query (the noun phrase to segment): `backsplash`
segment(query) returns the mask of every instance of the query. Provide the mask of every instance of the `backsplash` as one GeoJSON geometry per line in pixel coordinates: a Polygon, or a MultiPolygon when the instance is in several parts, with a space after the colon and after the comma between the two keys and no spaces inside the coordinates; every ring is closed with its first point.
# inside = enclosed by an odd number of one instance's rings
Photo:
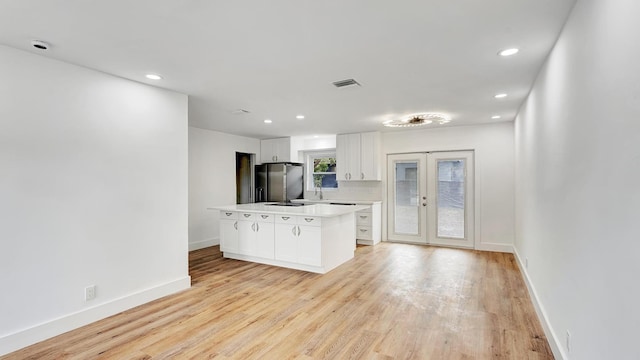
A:
{"type": "MultiPolygon", "coordinates": [[[[357,200],[380,201],[383,199],[383,183],[379,181],[373,181],[343,182],[339,181],[338,190],[323,191],[323,199],[348,200],[357,200]]],[[[318,197],[314,191],[305,191],[305,199],[317,199],[318,197]]]]}

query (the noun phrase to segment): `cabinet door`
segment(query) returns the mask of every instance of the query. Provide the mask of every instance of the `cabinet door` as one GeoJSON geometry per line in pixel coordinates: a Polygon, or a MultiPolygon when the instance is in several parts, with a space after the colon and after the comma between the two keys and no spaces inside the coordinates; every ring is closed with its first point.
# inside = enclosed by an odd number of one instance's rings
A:
{"type": "Polygon", "coordinates": [[[255,228],[256,224],[254,221],[240,220],[238,222],[238,253],[240,254],[254,256],[255,254],[255,249],[256,235],[255,228]]]}
{"type": "Polygon", "coordinates": [[[220,219],[220,251],[225,252],[238,253],[238,233],[237,220],[233,219],[220,219]]]}
{"type": "Polygon", "coordinates": [[[336,167],[337,179],[341,181],[360,180],[361,176],[360,165],[361,148],[360,134],[342,134],[336,136],[336,159],[337,165],[336,167]]]}
{"type": "Polygon", "coordinates": [[[361,163],[360,168],[360,174],[358,174],[360,180],[372,180],[379,181],[381,180],[380,159],[380,132],[369,132],[367,133],[361,133],[360,142],[361,163]]]}
{"type": "Polygon", "coordinates": [[[361,180],[361,141],[360,134],[348,134],[348,148],[349,154],[348,162],[349,180],[355,181],[356,180],[361,180]]]}
{"type": "Polygon", "coordinates": [[[298,240],[297,231],[297,226],[294,224],[276,224],[275,227],[274,252],[274,256],[276,260],[293,262],[297,262],[297,244],[298,240]]]}
{"type": "Polygon", "coordinates": [[[274,259],[274,223],[270,222],[256,222],[256,247],[255,256],[268,259],[274,259]]]}
{"type": "Polygon", "coordinates": [[[321,228],[316,226],[299,226],[298,247],[298,263],[314,266],[322,266],[321,236],[321,228]]]}
{"type": "Polygon", "coordinates": [[[274,139],[268,139],[264,140],[261,140],[261,162],[264,163],[268,163],[275,162],[275,144],[274,139]]]}
{"type": "Polygon", "coordinates": [[[290,138],[281,138],[279,139],[274,139],[274,152],[275,158],[277,162],[286,162],[290,161],[290,138]]]}
{"type": "Polygon", "coordinates": [[[282,162],[286,162],[290,161],[290,138],[278,138],[276,139],[269,139],[261,140],[261,162],[264,163],[282,162]]]}

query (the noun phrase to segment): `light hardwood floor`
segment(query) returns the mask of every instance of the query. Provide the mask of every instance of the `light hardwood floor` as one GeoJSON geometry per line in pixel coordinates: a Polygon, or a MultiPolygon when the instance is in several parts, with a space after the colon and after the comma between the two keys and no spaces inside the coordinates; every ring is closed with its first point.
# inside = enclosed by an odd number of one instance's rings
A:
{"type": "Polygon", "coordinates": [[[354,259],[325,275],[321,275],[222,258],[217,246],[190,253],[190,272],[193,284],[191,289],[141,306],[10,354],[3,359],[358,359],[554,359],[533,308],[513,255],[401,244],[383,243],[372,247],[358,247],[354,259]]]}

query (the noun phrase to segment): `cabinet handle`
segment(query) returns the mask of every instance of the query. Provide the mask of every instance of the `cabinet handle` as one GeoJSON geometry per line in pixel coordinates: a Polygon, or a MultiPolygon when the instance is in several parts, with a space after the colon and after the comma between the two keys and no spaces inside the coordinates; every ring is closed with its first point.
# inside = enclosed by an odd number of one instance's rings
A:
{"type": "Polygon", "coordinates": [[[252,231],[256,232],[255,231],[255,223],[252,223],[251,227],[252,231]]]}
{"type": "Polygon", "coordinates": [[[364,216],[360,215],[361,220],[362,219],[365,219],[369,216],[364,216]]]}
{"type": "Polygon", "coordinates": [[[365,177],[364,173],[361,173],[361,179],[364,179],[365,177]]]}
{"type": "Polygon", "coordinates": [[[238,222],[236,222],[238,221],[234,222],[234,227],[237,231],[238,227],[238,222]]]}
{"type": "Polygon", "coordinates": [[[309,223],[315,220],[312,218],[305,218],[305,221],[309,223]]]}
{"type": "Polygon", "coordinates": [[[365,232],[366,234],[367,230],[365,229],[360,229],[360,232],[365,232]]]}
{"type": "Polygon", "coordinates": [[[290,217],[286,217],[285,216],[281,217],[281,218],[286,221],[290,219],[290,217]]]}
{"type": "Polygon", "coordinates": [[[270,215],[261,215],[262,219],[267,219],[269,216],[270,215]]]}
{"type": "Polygon", "coordinates": [[[292,233],[295,237],[296,235],[296,227],[295,225],[292,229],[292,233]]]}
{"type": "Polygon", "coordinates": [[[254,231],[259,232],[259,223],[255,223],[256,227],[256,230],[254,231]]]}
{"type": "Polygon", "coordinates": [[[348,173],[345,173],[344,177],[345,175],[345,180],[348,180],[348,173]]]}
{"type": "Polygon", "coordinates": [[[300,236],[301,231],[299,226],[297,226],[297,236],[300,236]]]}
{"type": "Polygon", "coordinates": [[[251,216],[251,214],[243,214],[245,218],[247,218],[251,216]]]}
{"type": "Polygon", "coordinates": [[[230,216],[234,213],[229,212],[225,212],[226,217],[227,216],[230,216]]]}

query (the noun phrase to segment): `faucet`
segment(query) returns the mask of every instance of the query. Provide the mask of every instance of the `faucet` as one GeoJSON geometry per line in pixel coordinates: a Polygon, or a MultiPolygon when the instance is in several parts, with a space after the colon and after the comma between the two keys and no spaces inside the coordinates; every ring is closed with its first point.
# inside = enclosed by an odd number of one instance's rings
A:
{"type": "Polygon", "coordinates": [[[323,199],[322,187],[316,184],[315,188],[315,192],[314,195],[318,196],[319,201],[320,200],[324,200],[323,199]]]}

